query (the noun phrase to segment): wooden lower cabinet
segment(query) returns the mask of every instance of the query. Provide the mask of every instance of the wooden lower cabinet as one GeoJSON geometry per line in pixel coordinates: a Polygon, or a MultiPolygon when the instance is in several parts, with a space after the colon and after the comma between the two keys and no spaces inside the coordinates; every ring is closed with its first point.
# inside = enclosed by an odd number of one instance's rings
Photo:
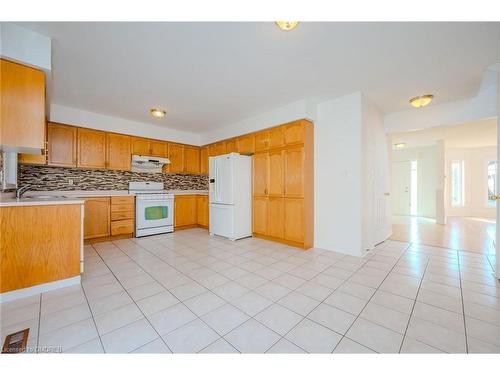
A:
{"type": "Polygon", "coordinates": [[[68,205],[0,207],[0,293],[60,280],[80,275],[81,227],[81,204],[68,205]]]}
{"type": "Polygon", "coordinates": [[[284,198],[284,239],[290,241],[301,243],[304,242],[304,199],[300,198],[284,198]]]}
{"type": "Polygon", "coordinates": [[[110,235],[110,197],[97,197],[95,198],[84,198],[84,213],[85,211],[84,220],[84,238],[89,239],[101,237],[105,237],[110,235]]]}
{"type": "Polygon", "coordinates": [[[135,198],[132,196],[112,196],[111,199],[111,219],[110,230],[112,236],[123,235],[131,235],[134,233],[135,225],[135,198]]]}
{"type": "Polygon", "coordinates": [[[207,228],[208,228],[209,222],[209,211],[208,196],[206,195],[198,195],[197,197],[196,195],[197,205],[197,224],[202,227],[207,228]]]}
{"type": "Polygon", "coordinates": [[[264,197],[253,197],[253,233],[266,236],[268,235],[268,198],[264,197]]]}
{"type": "Polygon", "coordinates": [[[279,238],[284,238],[284,198],[278,198],[270,197],[268,201],[268,235],[272,237],[279,238]]]}
{"type": "Polygon", "coordinates": [[[111,221],[111,234],[112,236],[119,235],[132,234],[134,231],[134,219],[128,219],[126,220],[121,220],[111,221]]]}
{"type": "Polygon", "coordinates": [[[174,197],[174,229],[185,227],[193,226],[197,224],[197,202],[196,195],[179,195],[174,197]]]}

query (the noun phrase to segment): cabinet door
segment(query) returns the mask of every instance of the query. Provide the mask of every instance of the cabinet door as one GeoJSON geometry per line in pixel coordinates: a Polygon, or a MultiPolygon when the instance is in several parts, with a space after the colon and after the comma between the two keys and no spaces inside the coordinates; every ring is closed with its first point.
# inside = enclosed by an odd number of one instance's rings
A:
{"type": "Polygon", "coordinates": [[[225,143],[226,153],[237,152],[238,152],[237,143],[236,139],[229,139],[231,140],[226,140],[225,143]]]}
{"type": "Polygon", "coordinates": [[[207,146],[203,146],[205,147],[201,147],[200,152],[200,173],[203,174],[208,174],[208,150],[207,146]]]}
{"type": "Polygon", "coordinates": [[[167,142],[155,140],[150,140],[150,154],[148,155],[159,157],[167,157],[167,155],[168,147],[167,142]]]}
{"type": "Polygon", "coordinates": [[[264,197],[253,197],[253,233],[264,235],[268,235],[268,198],[264,197]]]}
{"type": "Polygon", "coordinates": [[[111,169],[120,170],[130,170],[131,162],[131,140],[129,136],[119,134],[111,133],[107,133],[107,168],[111,169]]]}
{"type": "Polygon", "coordinates": [[[241,154],[253,154],[255,151],[255,141],[254,134],[250,134],[248,135],[242,136],[237,138],[238,152],[241,154]]]}
{"type": "Polygon", "coordinates": [[[110,198],[86,198],[84,206],[84,237],[85,239],[109,236],[110,234],[110,198]]]}
{"type": "Polygon", "coordinates": [[[269,130],[269,148],[276,148],[284,146],[285,143],[284,138],[284,128],[285,127],[281,126],[279,127],[273,128],[269,130]]]}
{"type": "Polygon", "coordinates": [[[218,142],[208,146],[208,150],[209,156],[215,156],[222,155],[226,153],[226,146],[224,142],[218,142]]]}
{"type": "Polygon", "coordinates": [[[284,239],[297,242],[304,242],[304,208],[303,206],[304,200],[300,198],[284,198],[284,239]]]}
{"type": "Polygon", "coordinates": [[[43,71],[5,60],[0,59],[1,84],[0,85],[0,111],[1,115],[0,128],[0,146],[3,145],[11,147],[13,152],[16,148],[27,148],[38,153],[45,148],[45,75],[43,71]]]}
{"type": "Polygon", "coordinates": [[[132,139],[132,154],[135,155],[149,155],[150,153],[150,141],[149,139],[134,137],[132,139]]]}
{"type": "Polygon", "coordinates": [[[28,154],[24,154],[20,153],[19,155],[18,153],[18,163],[21,164],[26,164],[43,165],[47,163],[47,158],[46,154],[40,155],[28,154]]]}
{"type": "Polygon", "coordinates": [[[174,227],[180,227],[190,225],[195,225],[197,221],[197,217],[196,196],[192,195],[186,195],[184,196],[176,196],[174,202],[174,227]]]}
{"type": "Polygon", "coordinates": [[[304,195],[304,147],[293,147],[284,151],[285,165],[285,169],[284,173],[285,179],[285,190],[284,192],[286,197],[298,197],[302,198],[304,195]]]}
{"type": "Polygon", "coordinates": [[[200,225],[204,227],[208,227],[209,221],[209,215],[208,196],[199,195],[198,197],[197,195],[197,224],[200,225]]]}
{"type": "Polygon", "coordinates": [[[253,196],[264,196],[268,194],[269,172],[269,155],[266,151],[262,153],[258,153],[253,155],[253,196]]]}
{"type": "Polygon", "coordinates": [[[101,131],[81,128],[78,128],[77,134],[78,140],[78,156],[77,165],[78,167],[97,168],[106,168],[106,133],[101,131]]]}
{"type": "Polygon", "coordinates": [[[268,150],[269,146],[269,131],[261,131],[255,134],[255,150],[256,152],[261,151],[268,150]]]}
{"type": "Polygon", "coordinates": [[[268,201],[268,235],[273,237],[280,238],[284,238],[284,198],[280,198],[270,197],[268,201]]]}
{"type": "Polygon", "coordinates": [[[284,132],[285,140],[285,144],[304,143],[305,128],[301,121],[298,121],[284,126],[285,128],[284,132]]]}
{"type": "Polygon", "coordinates": [[[282,197],[284,194],[284,182],[283,184],[284,176],[284,164],[283,151],[269,151],[269,187],[268,194],[269,196],[282,197]]]}
{"type": "Polygon", "coordinates": [[[168,152],[169,158],[171,163],[168,166],[168,171],[174,173],[180,173],[184,172],[184,145],[172,143],[169,143],[168,148],[168,152]]]}
{"type": "Polygon", "coordinates": [[[185,172],[190,173],[199,174],[200,172],[200,149],[197,147],[190,146],[186,146],[184,147],[185,157],[185,172]]]}
{"type": "Polygon", "coordinates": [[[47,128],[48,150],[48,165],[75,167],[77,163],[77,129],[76,127],[60,124],[52,123],[48,123],[47,128]]]}

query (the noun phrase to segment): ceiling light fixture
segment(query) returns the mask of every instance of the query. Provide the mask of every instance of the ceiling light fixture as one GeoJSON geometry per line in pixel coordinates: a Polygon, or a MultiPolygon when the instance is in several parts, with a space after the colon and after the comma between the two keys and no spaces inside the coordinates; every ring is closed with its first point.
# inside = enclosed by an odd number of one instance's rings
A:
{"type": "Polygon", "coordinates": [[[161,109],[153,108],[151,110],[150,108],[150,113],[153,117],[158,118],[162,118],[166,116],[166,111],[161,109]]]}
{"type": "Polygon", "coordinates": [[[396,148],[404,148],[406,145],[406,143],[395,143],[394,146],[396,148]]]}
{"type": "Polygon", "coordinates": [[[412,106],[416,108],[421,108],[426,106],[432,102],[434,95],[430,94],[425,94],[427,95],[423,95],[412,98],[409,101],[412,106]]]}
{"type": "Polygon", "coordinates": [[[289,31],[293,29],[297,26],[299,22],[297,21],[275,21],[276,24],[280,29],[285,31],[289,31]]]}

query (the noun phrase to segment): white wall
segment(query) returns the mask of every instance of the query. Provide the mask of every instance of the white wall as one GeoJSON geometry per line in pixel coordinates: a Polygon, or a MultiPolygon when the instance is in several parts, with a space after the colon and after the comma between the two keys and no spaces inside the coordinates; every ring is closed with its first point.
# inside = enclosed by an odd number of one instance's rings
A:
{"type": "Polygon", "coordinates": [[[392,155],[392,161],[396,162],[417,160],[417,198],[418,202],[417,209],[417,215],[425,217],[436,218],[436,192],[439,188],[438,177],[438,151],[437,146],[429,146],[427,147],[418,147],[405,149],[393,150],[392,155]]]}
{"type": "Polygon", "coordinates": [[[101,130],[151,138],[171,141],[195,145],[200,145],[201,138],[199,134],[189,132],[185,132],[156,125],[131,121],[126,119],[85,111],[56,104],[51,104],[49,117],[50,121],[63,123],[101,130]]]}
{"type": "Polygon", "coordinates": [[[321,248],[333,250],[359,256],[363,255],[362,246],[362,137],[361,96],[359,92],[347,96],[319,103],[317,107],[317,115],[315,125],[315,246],[321,248]]]}
{"type": "Polygon", "coordinates": [[[206,144],[225,139],[260,130],[299,119],[307,119],[314,120],[316,107],[314,102],[307,100],[300,100],[288,104],[265,112],[256,116],[250,117],[220,128],[202,134],[201,140],[202,144],[206,144]]]}
{"type": "Polygon", "coordinates": [[[496,216],[496,211],[495,207],[488,207],[487,202],[487,162],[491,160],[497,160],[497,147],[481,147],[479,148],[448,148],[445,150],[446,168],[446,175],[450,176],[451,164],[451,160],[464,160],[464,207],[452,207],[450,203],[451,191],[450,181],[451,177],[446,178],[447,199],[446,202],[446,210],[447,216],[466,216],[473,217],[490,218],[494,219],[496,216]]]}
{"type": "Polygon", "coordinates": [[[0,56],[5,57],[11,60],[48,71],[51,71],[51,39],[45,36],[11,23],[3,22],[0,25],[0,56]]]}

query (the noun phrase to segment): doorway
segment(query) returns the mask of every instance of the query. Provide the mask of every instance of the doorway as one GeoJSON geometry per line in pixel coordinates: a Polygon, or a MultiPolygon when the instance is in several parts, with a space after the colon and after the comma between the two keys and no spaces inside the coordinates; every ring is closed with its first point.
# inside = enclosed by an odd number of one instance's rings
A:
{"type": "Polygon", "coordinates": [[[418,216],[418,160],[410,160],[408,161],[394,161],[392,167],[393,215],[402,216],[418,216]]]}

